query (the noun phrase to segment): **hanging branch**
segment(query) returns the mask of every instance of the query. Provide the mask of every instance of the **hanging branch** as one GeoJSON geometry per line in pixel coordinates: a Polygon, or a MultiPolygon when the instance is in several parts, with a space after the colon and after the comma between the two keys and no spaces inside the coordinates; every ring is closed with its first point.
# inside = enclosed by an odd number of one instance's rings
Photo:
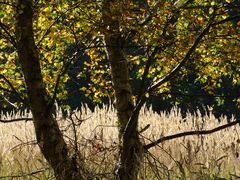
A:
{"type": "Polygon", "coordinates": [[[10,123],[22,121],[28,122],[26,121],[33,121],[33,118],[15,118],[17,119],[4,120],[0,119],[0,122],[3,123],[10,123]]]}
{"type": "Polygon", "coordinates": [[[238,120],[231,122],[218,127],[214,128],[210,130],[193,131],[189,131],[176,134],[163,137],[162,137],[155,141],[151,143],[144,146],[144,149],[147,150],[159,144],[160,143],[162,143],[168,140],[172,140],[178,138],[189,136],[196,135],[206,135],[211,134],[216,132],[233,126],[237,124],[239,124],[240,121],[238,120]]]}

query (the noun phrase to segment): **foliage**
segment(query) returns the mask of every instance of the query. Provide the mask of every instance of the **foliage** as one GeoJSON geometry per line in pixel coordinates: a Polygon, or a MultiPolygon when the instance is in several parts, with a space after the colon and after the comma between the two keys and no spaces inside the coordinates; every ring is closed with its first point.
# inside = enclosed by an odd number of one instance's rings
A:
{"type": "MultiPolygon", "coordinates": [[[[206,27],[208,23],[212,23],[212,27],[191,56],[188,63],[179,72],[174,78],[177,83],[184,79],[187,75],[192,73],[193,69],[196,75],[196,82],[200,83],[203,90],[213,95],[218,93],[217,89],[222,88],[222,79],[228,76],[233,86],[239,86],[240,55],[238,51],[239,41],[239,1],[219,1],[215,0],[203,1],[198,0],[185,2],[176,2],[172,0],[157,1],[151,0],[145,1],[123,1],[113,4],[113,8],[117,8],[120,13],[115,15],[121,17],[121,32],[126,41],[123,48],[128,59],[133,83],[139,80],[144,80],[138,87],[142,86],[146,89],[170,73],[183,59],[201,31],[206,27]]],[[[83,84],[79,90],[94,101],[99,102],[105,97],[112,97],[113,93],[110,75],[110,68],[106,59],[107,55],[105,49],[101,17],[102,7],[101,1],[70,1],[66,0],[61,2],[51,1],[35,1],[34,8],[34,33],[41,60],[42,72],[48,93],[53,96],[57,86],[57,100],[66,99],[69,93],[65,83],[74,78],[69,76],[68,69],[75,66],[77,62],[81,62],[81,66],[77,75],[77,83],[83,84]],[[81,55],[86,54],[86,59],[81,55]]],[[[14,28],[14,0],[0,2],[0,75],[7,79],[0,77],[0,90],[6,98],[15,89],[21,97],[26,97],[26,92],[21,71],[16,53],[16,48],[14,28]]],[[[152,95],[157,95],[161,93],[169,93],[174,84],[168,81],[160,86],[152,95]]],[[[235,101],[239,103],[239,97],[235,101]]],[[[137,95],[138,91],[133,93],[137,95]]]]}

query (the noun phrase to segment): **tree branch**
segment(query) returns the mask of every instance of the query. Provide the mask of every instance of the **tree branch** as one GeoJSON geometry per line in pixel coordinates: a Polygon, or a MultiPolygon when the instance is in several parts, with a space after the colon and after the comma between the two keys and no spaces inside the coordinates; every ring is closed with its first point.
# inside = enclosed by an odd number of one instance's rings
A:
{"type": "Polygon", "coordinates": [[[16,94],[19,99],[24,103],[26,103],[26,100],[20,96],[20,95],[17,91],[12,84],[4,75],[0,74],[0,79],[3,79],[9,86],[12,90],[12,92],[16,94]]]}
{"type": "Polygon", "coordinates": [[[64,76],[69,68],[69,67],[74,59],[76,59],[77,52],[76,54],[76,51],[70,59],[69,57],[69,61],[67,63],[63,65],[57,77],[56,83],[55,83],[53,95],[49,104],[49,106],[50,110],[52,106],[53,106],[57,96],[57,93],[60,81],[62,76],[64,76]]]}
{"type": "Polygon", "coordinates": [[[74,5],[63,12],[57,17],[56,18],[52,23],[45,31],[43,35],[40,39],[37,44],[37,47],[39,47],[39,46],[43,40],[49,33],[51,29],[58,20],[62,17],[69,11],[75,8],[80,4],[78,3],[74,4],[74,5]]]}
{"type": "Polygon", "coordinates": [[[240,15],[235,15],[237,16],[232,16],[224,19],[215,23],[212,24],[212,26],[216,26],[222,24],[226,22],[232,21],[238,19],[240,19],[240,15]]]}
{"type": "Polygon", "coordinates": [[[187,63],[191,56],[195,51],[197,47],[203,38],[207,33],[211,27],[212,23],[212,20],[210,20],[210,21],[207,25],[202,31],[196,39],[192,46],[191,47],[188,51],[185,56],[179,64],[173,69],[172,70],[168,75],[161,79],[150,87],[148,88],[147,92],[150,93],[151,93],[157,89],[158,87],[172,79],[183,66],[187,63]]]}
{"type": "Polygon", "coordinates": [[[15,5],[10,3],[4,2],[1,1],[0,4],[9,5],[7,6],[17,7],[15,5]]]}
{"type": "Polygon", "coordinates": [[[12,91],[6,88],[0,86],[0,90],[7,91],[5,92],[12,93],[12,91]]]}
{"type": "MultiPolygon", "coordinates": [[[[188,61],[196,49],[198,45],[206,34],[210,29],[210,28],[224,23],[235,19],[240,18],[240,14],[236,16],[227,18],[218,22],[212,23],[214,22],[212,22],[215,16],[213,16],[209,23],[207,25],[202,31],[196,39],[195,41],[181,62],[167,75],[151,86],[147,89],[147,93],[151,94],[154,91],[160,86],[166,82],[172,79],[177,73],[188,61]]],[[[142,97],[137,104],[133,113],[139,111],[147,99],[147,97],[143,96],[142,97]]]]}
{"type": "Polygon", "coordinates": [[[45,171],[50,170],[50,168],[46,167],[48,168],[44,168],[33,171],[29,173],[21,173],[17,175],[5,176],[0,176],[0,179],[8,179],[19,178],[23,178],[26,179],[24,177],[28,176],[32,176],[38,173],[41,173],[45,171]]]}
{"type": "Polygon", "coordinates": [[[0,119],[0,122],[3,123],[10,123],[22,121],[28,122],[26,121],[33,121],[33,118],[15,118],[17,119],[4,120],[0,119]]]}
{"type": "Polygon", "coordinates": [[[202,98],[237,98],[240,96],[236,94],[232,95],[228,95],[212,94],[214,95],[210,94],[192,94],[188,93],[174,92],[161,92],[163,93],[156,94],[156,96],[161,95],[170,95],[183,97],[187,97],[202,98]]]}
{"type": "Polygon", "coordinates": [[[0,26],[6,34],[7,35],[6,39],[16,48],[17,44],[16,46],[16,41],[15,40],[8,30],[7,29],[8,27],[4,24],[1,22],[0,21],[0,26]]]}
{"type": "Polygon", "coordinates": [[[240,123],[240,121],[238,120],[231,122],[221,126],[214,128],[210,130],[194,131],[183,132],[181,133],[176,134],[163,137],[162,137],[155,141],[151,143],[144,146],[144,149],[147,150],[165,141],[174,139],[188,136],[197,135],[205,135],[217,132],[218,131],[222,130],[226,128],[228,128],[237,124],[240,123]]]}
{"type": "MultiPolygon", "coordinates": [[[[146,90],[146,86],[147,77],[149,73],[150,67],[155,63],[156,57],[155,59],[156,54],[161,52],[163,51],[175,41],[170,38],[168,38],[166,34],[167,34],[167,29],[169,26],[169,25],[173,24],[177,21],[178,17],[176,19],[175,17],[178,13],[174,14],[172,14],[167,21],[163,29],[163,31],[160,38],[162,38],[167,42],[164,45],[160,46],[155,46],[153,51],[150,55],[146,54],[148,55],[148,59],[145,66],[143,76],[142,74],[142,79],[140,87],[140,92],[138,96],[137,103],[141,100],[143,95],[145,94],[146,90]],[[168,40],[172,41],[169,43],[167,43],[168,40]]],[[[148,46],[148,48],[151,48],[151,46],[148,46]]]]}
{"type": "Polygon", "coordinates": [[[203,38],[210,29],[210,28],[227,22],[230,21],[240,18],[240,15],[235,16],[231,17],[230,17],[220,21],[214,23],[212,22],[214,17],[214,15],[208,24],[199,35],[196,39],[195,41],[183,59],[168,75],[161,79],[156,83],[150,87],[148,88],[148,92],[150,93],[154,91],[160,86],[166,82],[172,79],[183,66],[187,63],[191,56],[195,51],[197,47],[203,38]]]}
{"type": "Polygon", "coordinates": [[[3,95],[0,96],[3,98],[4,102],[5,101],[12,106],[17,109],[17,106],[9,100],[3,95]]]}
{"type": "MultiPolygon", "coordinates": [[[[54,88],[53,95],[49,104],[49,108],[50,110],[52,106],[53,106],[57,96],[57,93],[61,77],[64,76],[67,72],[71,64],[72,63],[77,60],[79,56],[78,55],[79,52],[84,51],[92,47],[90,46],[92,42],[96,40],[96,39],[97,38],[93,39],[87,47],[79,49],[78,47],[79,43],[80,42],[75,39],[75,48],[76,50],[71,57],[65,58],[67,59],[66,63],[62,64],[64,65],[62,66],[57,78],[54,88]]],[[[86,37],[88,34],[88,33],[84,36],[86,37]]],[[[96,48],[97,48],[97,46],[93,47],[96,48]]],[[[74,36],[76,37],[75,34],[74,36]]],[[[73,33],[74,35],[74,32],[73,33]]]]}

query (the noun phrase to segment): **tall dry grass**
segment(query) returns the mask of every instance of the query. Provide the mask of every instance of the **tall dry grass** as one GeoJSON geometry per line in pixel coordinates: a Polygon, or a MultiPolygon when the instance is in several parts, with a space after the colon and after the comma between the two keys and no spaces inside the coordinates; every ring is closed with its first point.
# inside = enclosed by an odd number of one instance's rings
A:
{"type": "MultiPolygon", "coordinates": [[[[240,131],[238,124],[237,126],[226,129],[207,136],[194,136],[179,138],[162,143],[151,149],[145,155],[141,168],[139,179],[197,179],[211,179],[216,180],[221,178],[230,179],[237,179],[240,174],[240,166],[239,151],[240,139],[239,135],[240,131]]],[[[82,153],[77,159],[86,166],[90,174],[93,178],[106,179],[111,179],[117,159],[118,143],[118,138],[116,122],[116,111],[112,108],[104,107],[102,108],[96,107],[93,113],[87,107],[82,107],[80,110],[76,111],[67,118],[62,118],[62,113],[58,112],[58,120],[69,147],[71,155],[75,155],[76,150],[82,153]],[[73,123],[76,127],[76,134],[73,130],[73,123]],[[77,138],[77,150],[76,147],[75,135],[77,138]]],[[[53,174],[40,152],[36,143],[32,122],[26,122],[21,122],[0,124],[0,179],[54,179],[53,174]]],[[[149,128],[141,134],[143,142],[148,143],[157,139],[163,136],[191,130],[211,129],[227,122],[226,118],[216,119],[212,114],[202,117],[199,112],[195,115],[187,114],[187,118],[183,119],[178,108],[173,108],[170,113],[163,112],[158,114],[145,107],[141,112],[139,125],[140,129],[150,124],[149,128]]],[[[22,117],[31,117],[31,114],[27,112],[18,112],[5,115],[1,113],[1,119],[12,119],[22,117]]]]}

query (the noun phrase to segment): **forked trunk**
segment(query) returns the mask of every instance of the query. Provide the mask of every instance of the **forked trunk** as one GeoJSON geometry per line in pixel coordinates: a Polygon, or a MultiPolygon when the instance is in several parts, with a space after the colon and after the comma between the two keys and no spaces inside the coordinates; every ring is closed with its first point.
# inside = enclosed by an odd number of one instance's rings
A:
{"type": "Polygon", "coordinates": [[[32,0],[18,0],[16,4],[16,21],[17,49],[18,54],[24,76],[25,82],[27,89],[29,100],[30,105],[33,116],[37,142],[44,156],[54,171],[57,180],[80,180],[84,179],[83,172],[79,170],[79,169],[69,156],[68,153],[67,146],[64,140],[61,132],[55,118],[52,114],[52,109],[49,105],[49,98],[46,92],[44,85],[40,67],[39,56],[34,40],[33,29],[32,21],[33,17],[32,0]]]}
{"type": "Polygon", "coordinates": [[[132,98],[132,91],[131,86],[129,82],[129,72],[127,60],[124,54],[123,48],[125,43],[120,30],[119,20],[121,17],[121,9],[118,5],[122,3],[116,0],[104,0],[103,5],[103,21],[105,27],[103,31],[105,38],[105,40],[108,58],[111,66],[111,71],[113,86],[115,93],[116,105],[119,128],[119,135],[120,145],[119,160],[116,171],[116,178],[123,180],[132,180],[137,179],[137,176],[141,159],[142,153],[141,149],[142,145],[140,141],[138,136],[137,129],[138,115],[132,115],[133,111],[134,105],[132,98]],[[128,123],[131,117],[136,119],[134,124],[131,129],[128,130],[128,132],[125,131],[128,123]]]}

